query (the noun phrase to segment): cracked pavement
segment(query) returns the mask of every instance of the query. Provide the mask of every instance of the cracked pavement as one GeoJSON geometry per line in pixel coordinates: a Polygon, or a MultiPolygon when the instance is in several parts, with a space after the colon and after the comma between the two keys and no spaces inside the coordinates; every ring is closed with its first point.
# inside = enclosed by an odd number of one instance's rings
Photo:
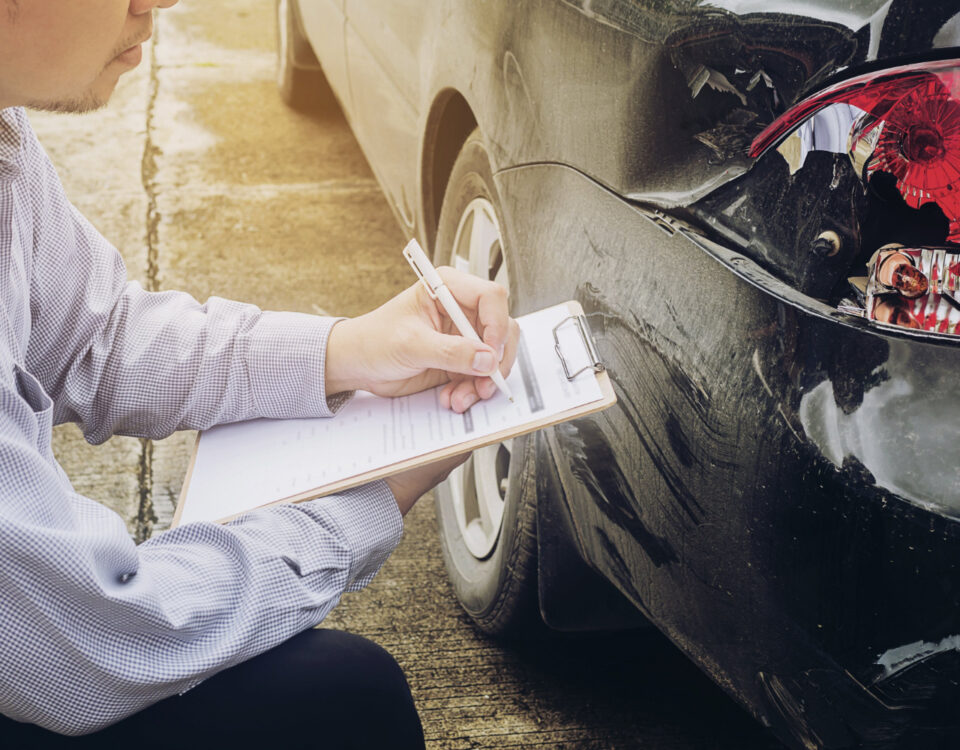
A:
{"type": "MultiPolygon", "coordinates": [[[[158,16],[154,41],[137,71],[126,76],[107,110],[83,116],[31,114],[31,120],[56,165],[74,203],[123,253],[131,277],[150,290],[183,289],[202,300],[214,295],[252,302],[265,308],[356,315],[385,300],[414,280],[400,253],[404,239],[352,135],[339,112],[311,118],[285,109],[275,92],[272,3],[239,0],[226,4],[186,0],[158,16]]],[[[392,651],[406,671],[423,720],[429,748],[661,748],[750,750],[770,745],[757,726],[657,633],[650,632],[592,638],[558,637],[524,647],[505,647],[476,634],[454,599],[443,570],[431,498],[425,498],[407,518],[405,540],[374,582],[364,592],[348,595],[324,624],[366,635],[392,651]]],[[[78,491],[109,505],[126,519],[130,533],[139,541],[168,528],[195,440],[195,433],[181,433],[159,442],[118,436],[102,446],[87,446],[76,427],[57,427],[54,450],[78,491]]]]}

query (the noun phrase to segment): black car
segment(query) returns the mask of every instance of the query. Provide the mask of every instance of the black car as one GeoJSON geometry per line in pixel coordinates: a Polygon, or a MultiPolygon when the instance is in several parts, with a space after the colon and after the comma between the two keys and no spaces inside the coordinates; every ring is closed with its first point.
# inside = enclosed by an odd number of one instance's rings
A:
{"type": "Polygon", "coordinates": [[[960,730],[960,3],[893,0],[476,0],[278,0],[280,91],[291,105],[306,107],[335,94],[407,235],[418,237],[435,259],[508,284],[516,315],[572,297],[582,304],[620,401],[613,409],[478,453],[437,495],[445,562],[458,597],[481,629],[509,636],[547,625],[567,631],[651,622],[788,745],[795,748],[956,748],[960,730]]]}

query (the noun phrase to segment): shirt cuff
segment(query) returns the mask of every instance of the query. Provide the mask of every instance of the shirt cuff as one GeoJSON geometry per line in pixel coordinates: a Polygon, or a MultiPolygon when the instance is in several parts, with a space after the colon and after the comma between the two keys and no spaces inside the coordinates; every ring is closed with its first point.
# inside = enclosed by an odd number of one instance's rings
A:
{"type": "Polygon", "coordinates": [[[349,400],[353,393],[336,394],[328,401],[325,387],[325,365],[327,344],[332,326],[344,318],[322,317],[296,312],[263,312],[252,330],[247,363],[255,407],[260,417],[271,418],[331,417],[349,400]]]}
{"type": "Polygon", "coordinates": [[[345,591],[358,591],[371,581],[400,541],[403,533],[403,520],[395,498],[385,481],[380,480],[354,489],[308,502],[317,510],[334,519],[349,519],[339,524],[350,560],[345,591]]]}

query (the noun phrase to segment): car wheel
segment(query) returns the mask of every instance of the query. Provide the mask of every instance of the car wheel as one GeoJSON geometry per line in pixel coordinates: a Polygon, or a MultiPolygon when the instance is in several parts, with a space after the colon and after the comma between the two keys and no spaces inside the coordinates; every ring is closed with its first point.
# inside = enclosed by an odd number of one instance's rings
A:
{"type": "MultiPolygon", "coordinates": [[[[443,557],[452,585],[461,605],[483,631],[502,636],[523,636],[543,627],[537,603],[537,567],[535,439],[531,434],[478,450],[435,491],[443,557]]],[[[434,257],[437,264],[446,264],[509,287],[509,256],[503,240],[500,208],[489,159],[478,129],[464,143],[453,168],[441,209],[434,257]]]]}
{"type": "Polygon", "coordinates": [[[281,98],[288,106],[299,111],[318,110],[333,101],[333,95],[310,45],[304,34],[295,0],[275,0],[277,39],[276,81],[281,98]]]}

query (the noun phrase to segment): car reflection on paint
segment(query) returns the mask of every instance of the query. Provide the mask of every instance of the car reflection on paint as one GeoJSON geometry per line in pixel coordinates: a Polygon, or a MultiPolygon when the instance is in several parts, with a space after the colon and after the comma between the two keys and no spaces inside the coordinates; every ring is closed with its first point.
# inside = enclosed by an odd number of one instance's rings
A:
{"type": "Polygon", "coordinates": [[[791,748],[942,747],[960,734],[953,707],[960,705],[960,469],[959,306],[950,280],[960,234],[960,15],[955,4],[872,0],[846,4],[739,0],[546,0],[542,2],[426,3],[413,0],[278,0],[280,91],[289,104],[305,109],[338,99],[405,233],[417,237],[436,259],[509,286],[516,315],[572,297],[582,303],[620,401],[606,412],[480,451],[437,494],[444,559],[456,594],[479,628],[513,637],[547,625],[568,631],[651,622],[791,748]],[[901,282],[922,273],[928,290],[901,282]]]}

